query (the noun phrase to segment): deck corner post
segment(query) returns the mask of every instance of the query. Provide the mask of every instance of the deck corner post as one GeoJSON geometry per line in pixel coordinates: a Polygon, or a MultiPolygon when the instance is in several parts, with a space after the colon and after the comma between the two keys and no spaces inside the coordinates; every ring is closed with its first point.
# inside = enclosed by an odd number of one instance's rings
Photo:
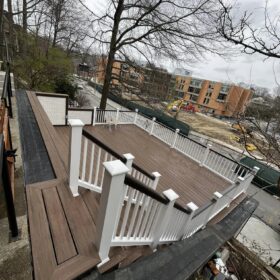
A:
{"type": "Polygon", "coordinates": [[[203,158],[199,165],[202,167],[203,166],[204,166],[207,160],[210,150],[212,146],[211,144],[207,144],[207,146],[204,152],[203,158]]]}
{"type": "Polygon", "coordinates": [[[133,123],[136,124],[137,123],[138,111],[140,110],[136,109],[135,110],[135,114],[133,123]]]}
{"type": "Polygon", "coordinates": [[[129,170],[125,164],[119,160],[113,160],[115,161],[104,162],[103,164],[105,169],[104,180],[101,196],[100,202],[100,206],[97,223],[97,233],[96,244],[101,260],[103,263],[109,260],[108,256],[111,245],[112,240],[115,234],[117,229],[121,211],[126,187],[124,184],[125,175],[129,170]]]}
{"type": "Polygon", "coordinates": [[[154,176],[154,180],[152,182],[151,188],[154,190],[156,190],[159,180],[162,175],[158,172],[153,172],[152,175],[154,176]]]}
{"type": "Polygon", "coordinates": [[[119,114],[120,110],[121,109],[117,108],[116,113],[115,126],[117,126],[119,118],[119,114]]]}
{"type": "Polygon", "coordinates": [[[69,119],[68,121],[70,128],[69,143],[69,157],[68,161],[69,167],[69,185],[73,196],[75,197],[79,195],[78,190],[79,171],[80,165],[81,146],[82,144],[82,133],[83,127],[84,125],[82,121],[78,119],[69,119]]]}
{"type": "Polygon", "coordinates": [[[153,133],[154,126],[156,119],[154,116],[152,119],[151,129],[149,133],[149,135],[152,135],[153,133]]]}
{"type": "Polygon", "coordinates": [[[177,129],[176,129],[174,134],[174,138],[172,143],[171,148],[174,148],[175,146],[179,131],[181,130],[177,129]]]}
{"type": "Polygon", "coordinates": [[[129,174],[131,173],[133,161],[135,158],[132,154],[128,153],[124,154],[123,155],[126,160],[126,165],[129,170],[128,174],[129,172],[129,174]]]}
{"type": "Polygon", "coordinates": [[[204,225],[204,227],[206,223],[213,217],[220,212],[221,209],[218,208],[219,200],[220,200],[224,197],[221,193],[217,192],[214,192],[212,199],[213,203],[213,206],[208,208],[209,210],[209,215],[207,215],[206,220],[204,225]]]}
{"type": "Polygon", "coordinates": [[[181,230],[181,239],[186,239],[184,238],[188,237],[188,233],[191,227],[192,219],[195,212],[198,208],[198,207],[195,203],[191,202],[189,202],[186,206],[185,208],[188,210],[189,210],[190,213],[187,217],[186,215],[186,220],[181,230]]]}
{"type": "MultiPolygon", "coordinates": [[[[254,176],[257,174],[260,169],[259,167],[255,166],[253,168],[253,172],[254,176]]],[[[253,178],[252,177],[252,179],[253,179],[253,178]]]]}
{"type": "Polygon", "coordinates": [[[164,234],[167,227],[172,217],[172,213],[174,208],[174,204],[175,202],[179,197],[179,195],[171,189],[169,189],[165,191],[164,190],[163,195],[169,200],[168,204],[162,204],[160,208],[159,213],[153,227],[152,232],[152,241],[153,239],[151,246],[155,250],[160,241],[162,235],[164,234]]]}
{"type": "Polygon", "coordinates": [[[92,127],[93,126],[97,125],[96,124],[97,114],[97,107],[95,106],[93,110],[92,127]]]}

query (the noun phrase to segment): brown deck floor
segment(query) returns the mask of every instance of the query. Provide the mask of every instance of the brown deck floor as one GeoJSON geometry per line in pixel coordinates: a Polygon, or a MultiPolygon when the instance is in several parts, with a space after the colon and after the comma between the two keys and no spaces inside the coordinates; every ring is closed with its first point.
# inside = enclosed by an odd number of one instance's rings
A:
{"type": "MultiPolygon", "coordinates": [[[[211,199],[215,191],[222,191],[228,187],[229,183],[205,168],[201,167],[195,162],[167,145],[134,125],[120,125],[115,129],[109,129],[108,126],[99,125],[94,127],[90,126],[84,128],[112,149],[120,154],[129,153],[135,155],[135,162],[141,167],[150,173],[157,171],[162,175],[157,190],[161,192],[167,189],[171,188],[180,195],[179,202],[184,205],[191,201],[201,206],[211,199]]],[[[68,136],[69,134],[68,127],[54,127],[61,140],[65,143],[65,147],[68,147],[68,136]]],[[[65,160],[67,158],[65,154],[65,160]]]]}
{"type": "Polygon", "coordinates": [[[97,251],[94,245],[96,234],[96,229],[95,225],[97,214],[100,195],[86,190],[80,190],[80,196],[75,198],[71,195],[67,182],[67,169],[64,161],[65,145],[58,137],[45,112],[34,94],[28,93],[28,97],[30,102],[47,149],[54,171],[56,175],[56,179],[36,183],[26,186],[26,194],[27,198],[29,226],[35,279],[73,279],[88,270],[96,266],[100,261],[97,251]]]}

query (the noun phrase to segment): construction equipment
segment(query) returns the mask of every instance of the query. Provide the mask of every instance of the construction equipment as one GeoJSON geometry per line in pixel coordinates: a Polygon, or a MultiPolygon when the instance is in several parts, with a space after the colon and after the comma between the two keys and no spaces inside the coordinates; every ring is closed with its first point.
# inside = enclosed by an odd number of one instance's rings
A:
{"type": "Polygon", "coordinates": [[[181,109],[182,105],[183,105],[184,99],[178,99],[180,100],[176,100],[172,102],[169,105],[168,103],[167,110],[170,111],[176,112],[181,109]]]}

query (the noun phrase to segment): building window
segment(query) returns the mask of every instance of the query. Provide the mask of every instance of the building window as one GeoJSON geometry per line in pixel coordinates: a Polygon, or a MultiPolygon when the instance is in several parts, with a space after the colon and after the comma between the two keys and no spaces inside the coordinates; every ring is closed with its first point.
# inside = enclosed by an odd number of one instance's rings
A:
{"type": "Polygon", "coordinates": [[[227,94],[221,93],[218,95],[217,101],[225,101],[225,100],[227,96],[227,94]]]}
{"type": "Polygon", "coordinates": [[[211,97],[212,93],[213,92],[208,90],[206,94],[206,97],[211,97]]]}
{"type": "Polygon", "coordinates": [[[230,86],[228,85],[222,85],[220,92],[227,93],[228,93],[228,92],[230,88],[230,86]]]}
{"type": "Polygon", "coordinates": [[[195,87],[201,87],[202,85],[202,80],[194,79],[191,80],[191,85],[195,87]]]}
{"type": "Polygon", "coordinates": [[[188,90],[188,92],[196,94],[199,94],[200,93],[200,89],[198,88],[197,88],[190,86],[188,90]]]}
{"type": "Polygon", "coordinates": [[[176,91],[177,97],[179,98],[183,98],[184,96],[184,92],[180,91],[176,91]]]}
{"type": "Polygon", "coordinates": [[[208,104],[209,102],[209,98],[205,98],[203,102],[203,104],[208,104]]]}
{"type": "Polygon", "coordinates": [[[198,98],[198,96],[193,94],[190,95],[190,100],[194,102],[196,102],[198,98]]]}

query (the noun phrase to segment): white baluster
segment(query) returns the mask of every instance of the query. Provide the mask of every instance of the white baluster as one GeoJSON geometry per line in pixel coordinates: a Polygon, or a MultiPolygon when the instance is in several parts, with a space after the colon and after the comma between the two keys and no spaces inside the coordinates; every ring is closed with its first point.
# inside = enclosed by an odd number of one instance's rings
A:
{"type": "Polygon", "coordinates": [[[97,107],[94,107],[93,113],[93,117],[92,124],[94,127],[96,125],[97,113],[97,107]]]}
{"type": "Polygon", "coordinates": [[[116,111],[115,125],[116,126],[117,126],[119,118],[119,113],[120,109],[118,107],[116,111]]]}
{"type": "MultiPolygon", "coordinates": [[[[78,190],[79,171],[80,165],[81,148],[82,138],[82,130],[84,125],[82,121],[78,119],[69,119],[68,122],[71,128],[69,137],[70,141],[69,150],[69,158],[68,162],[69,166],[69,186],[73,196],[75,197],[79,195],[78,190]]],[[[82,163],[85,164],[87,163],[82,163]]]]}
{"type": "Polygon", "coordinates": [[[174,148],[175,146],[179,131],[181,130],[177,129],[176,129],[174,134],[174,138],[172,143],[171,148],[174,148]]]}
{"type": "Polygon", "coordinates": [[[151,129],[149,133],[151,136],[153,133],[154,126],[156,119],[154,116],[152,119],[151,129]]]}
{"type": "Polygon", "coordinates": [[[136,124],[137,122],[138,113],[138,109],[135,109],[135,114],[133,123],[136,124]]]}

